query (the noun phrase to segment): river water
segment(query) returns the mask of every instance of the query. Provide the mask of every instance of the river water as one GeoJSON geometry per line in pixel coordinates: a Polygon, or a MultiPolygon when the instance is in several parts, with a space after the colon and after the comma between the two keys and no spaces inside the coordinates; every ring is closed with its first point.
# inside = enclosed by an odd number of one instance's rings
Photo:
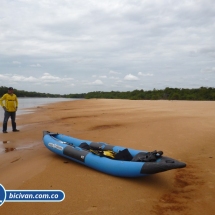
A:
{"type": "MultiPolygon", "coordinates": [[[[61,98],[18,98],[18,104],[19,102],[18,108],[18,112],[17,110],[16,116],[22,115],[23,114],[27,114],[32,112],[32,110],[29,110],[29,108],[33,108],[39,106],[45,105],[47,104],[59,102],[64,101],[70,101],[77,100],[79,99],[61,98]]],[[[4,112],[3,107],[2,109],[0,105],[0,120],[2,123],[4,116],[4,112]]],[[[10,118],[9,120],[9,125],[10,123],[10,118]]]]}

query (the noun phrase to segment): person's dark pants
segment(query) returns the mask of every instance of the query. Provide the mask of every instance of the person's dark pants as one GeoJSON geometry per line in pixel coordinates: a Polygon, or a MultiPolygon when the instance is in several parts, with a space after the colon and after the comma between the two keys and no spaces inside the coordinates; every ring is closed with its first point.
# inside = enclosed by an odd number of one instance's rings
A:
{"type": "Polygon", "coordinates": [[[11,117],[12,128],[14,132],[15,129],[16,131],[16,124],[15,120],[16,116],[16,112],[11,112],[5,111],[3,125],[3,131],[7,131],[7,123],[9,118],[11,117]]]}

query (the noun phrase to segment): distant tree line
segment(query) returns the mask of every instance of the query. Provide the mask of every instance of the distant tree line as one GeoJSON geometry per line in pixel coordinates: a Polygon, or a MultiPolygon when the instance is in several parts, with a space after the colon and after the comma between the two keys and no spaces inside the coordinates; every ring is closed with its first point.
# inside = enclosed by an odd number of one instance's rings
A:
{"type": "MultiPolygon", "coordinates": [[[[197,100],[202,101],[200,100],[209,101],[215,101],[215,88],[207,87],[201,87],[197,89],[172,88],[167,87],[166,89],[160,90],[156,89],[145,91],[141,89],[141,90],[128,91],[124,92],[116,91],[105,92],[101,91],[96,91],[87,93],[73,94],[66,94],[62,95],[58,94],[40,93],[36,92],[31,92],[20,90],[14,89],[14,93],[19,97],[50,97],[55,98],[59,97],[66,98],[83,98],[87,99],[94,98],[117,99],[143,100],[197,100]]],[[[5,93],[6,93],[8,88],[4,86],[0,87],[0,96],[1,96],[5,93]]]]}
{"type": "MultiPolygon", "coordinates": [[[[14,89],[14,94],[15,94],[19,97],[47,97],[56,98],[63,97],[62,95],[58,94],[43,93],[35,92],[29,92],[27,91],[14,89]]],[[[1,86],[0,89],[0,96],[1,96],[6,93],[8,92],[8,87],[1,86]]]]}
{"type": "Polygon", "coordinates": [[[90,92],[85,95],[85,99],[96,98],[119,99],[141,100],[200,100],[215,101],[215,88],[212,88],[202,87],[198,89],[192,89],[174,88],[170,88],[168,87],[163,90],[157,90],[157,89],[146,91],[142,90],[138,90],[123,92],[116,91],[106,92],[98,91],[94,92],[90,92]]]}
{"type": "Polygon", "coordinates": [[[86,93],[82,93],[78,94],[67,94],[62,96],[65,98],[79,98],[77,99],[81,98],[85,98],[86,97],[86,93]]]}

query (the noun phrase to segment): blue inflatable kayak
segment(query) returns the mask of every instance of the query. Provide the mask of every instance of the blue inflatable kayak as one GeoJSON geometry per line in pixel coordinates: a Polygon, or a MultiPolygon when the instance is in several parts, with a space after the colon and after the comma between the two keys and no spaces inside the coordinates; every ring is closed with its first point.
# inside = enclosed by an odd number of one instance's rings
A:
{"type": "Polygon", "coordinates": [[[103,142],[94,142],[86,140],[82,140],[61,134],[44,131],[43,134],[43,141],[45,146],[51,151],[59,155],[81,164],[102,172],[108,174],[121,177],[140,177],[161,172],[166,171],[173,169],[182,168],[186,166],[186,164],[171,158],[163,156],[163,151],[154,151],[152,152],[142,151],[124,147],[111,145],[103,142]]]}

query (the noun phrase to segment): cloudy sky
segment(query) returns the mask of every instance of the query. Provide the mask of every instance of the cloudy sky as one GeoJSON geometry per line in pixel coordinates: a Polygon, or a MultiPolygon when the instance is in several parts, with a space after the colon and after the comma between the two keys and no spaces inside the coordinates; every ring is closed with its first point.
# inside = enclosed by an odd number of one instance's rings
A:
{"type": "Polygon", "coordinates": [[[0,86],[12,86],[17,89],[31,91],[66,94],[73,93],[84,93],[92,91],[131,91],[137,89],[150,90],[155,89],[163,89],[167,87],[184,88],[215,87],[215,0],[209,0],[77,0],[0,0],[0,86]]]}

